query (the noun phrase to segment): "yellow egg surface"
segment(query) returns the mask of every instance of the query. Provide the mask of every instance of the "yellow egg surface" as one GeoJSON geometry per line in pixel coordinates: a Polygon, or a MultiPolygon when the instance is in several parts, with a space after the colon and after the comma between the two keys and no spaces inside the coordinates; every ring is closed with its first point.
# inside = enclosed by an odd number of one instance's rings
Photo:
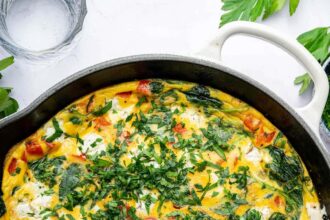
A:
{"type": "Polygon", "coordinates": [[[3,200],[4,206],[0,210],[3,214],[0,219],[53,219],[68,220],[77,219],[150,220],[161,219],[172,220],[179,219],[188,220],[237,219],[254,220],[317,219],[322,216],[318,199],[311,180],[303,163],[285,136],[261,114],[247,104],[219,90],[188,82],[154,79],[123,83],[99,90],[76,101],[58,113],[31,136],[14,146],[7,155],[5,162],[2,182],[3,200]]]}

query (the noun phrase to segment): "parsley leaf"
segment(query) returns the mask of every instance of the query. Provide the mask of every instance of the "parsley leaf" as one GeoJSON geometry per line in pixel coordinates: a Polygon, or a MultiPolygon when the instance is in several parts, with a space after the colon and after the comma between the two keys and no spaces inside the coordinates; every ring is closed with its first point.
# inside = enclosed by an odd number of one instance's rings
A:
{"type": "Polygon", "coordinates": [[[230,179],[230,184],[237,184],[237,188],[240,189],[246,188],[248,180],[248,175],[249,167],[245,166],[241,166],[238,168],[238,172],[234,173],[230,176],[231,180],[230,179]]]}
{"type": "Polygon", "coordinates": [[[258,211],[254,209],[249,209],[244,215],[242,219],[245,220],[261,220],[261,213],[258,211]]]}
{"type": "Polygon", "coordinates": [[[52,142],[56,139],[60,137],[63,133],[63,131],[60,127],[59,123],[56,119],[55,116],[52,120],[53,128],[54,126],[55,131],[52,135],[46,138],[46,142],[52,142]]]}
{"type": "MultiPolygon", "coordinates": [[[[287,0],[222,0],[223,5],[222,9],[226,13],[221,16],[221,20],[220,25],[221,27],[227,23],[238,20],[251,21],[256,21],[261,15],[263,20],[267,18],[277,12],[283,9],[287,0]]],[[[290,15],[293,15],[297,8],[300,0],[290,0],[290,15]]]]}
{"type": "Polygon", "coordinates": [[[308,73],[306,73],[304,74],[299,76],[295,78],[294,83],[296,85],[302,84],[301,85],[299,92],[300,95],[304,93],[309,87],[311,84],[311,79],[308,73]]]}
{"type": "Polygon", "coordinates": [[[329,49],[330,45],[330,27],[320,27],[311,30],[300,35],[297,39],[306,49],[310,51],[315,58],[322,64],[323,64],[330,55],[329,49]]]}
{"type": "Polygon", "coordinates": [[[63,156],[59,157],[56,157],[52,158],[44,157],[38,160],[32,161],[28,163],[28,166],[31,170],[35,178],[39,181],[47,185],[51,188],[56,185],[56,178],[61,174],[62,170],[62,165],[64,161],[67,159],[63,156]]]}
{"type": "MultiPolygon", "coordinates": [[[[0,87],[0,119],[5,117],[17,111],[19,107],[19,106],[16,100],[10,97],[9,98],[10,91],[11,93],[11,88],[0,87]]],[[[14,63],[14,57],[10,56],[12,57],[3,58],[5,59],[0,60],[0,71],[4,70],[5,69],[9,66],[14,63]]]]}
{"type": "Polygon", "coordinates": [[[286,220],[286,216],[283,214],[279,212],[275,212],[270,216],[269,220],[286,220]]]}
{"type": "MultiPolygon", "coordinates": [[[[330,56],[330,27],[319,27],[314,29],[313,29],[298,36],[297,40],[315,57],[322,66],[325,62],[330,56]]],[[[311,86],[312,82],[312,81],[308,73],[306,73],[297,77],[296,78],[294,82],[296,86],[297,85],[301,84],[301,87],[298,94],[302,94],[311,86]]]]}
{"type": "Polygon", "coordinates": [[[0,71],[4,70],[5,69],[14,63],[14,57],[12,56],[5,58],[1,60],[0,61],[0,71]]]}
{"type": "Polygon", "coordinates": [[[97,110],[93,112],[93,115],[96,116],[101,116],[108,112],[112,107],[112,101],[108,102],[104,105],[106,106],[101,107],[97,110]]]}
{"type": "Polygon", "coordinates": [[[289,6],[290,14],[291,15],[293,15],[295,12],[299,4],[300,0],[290,0],[289,6]]]}

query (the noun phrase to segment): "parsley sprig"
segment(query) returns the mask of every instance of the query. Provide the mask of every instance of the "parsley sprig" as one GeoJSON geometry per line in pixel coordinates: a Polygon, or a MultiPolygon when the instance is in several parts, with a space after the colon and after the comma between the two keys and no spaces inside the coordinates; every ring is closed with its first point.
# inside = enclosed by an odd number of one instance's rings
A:
{"type": "MultiPolygon", "coordinates": [[[[312,54],[318,61],[323,66],[330,56],[330,27],[319,27],[314,29],[313,29],[304,33],[300,35],[297,39],[306,49],[312,53],[312,54]]],[[[307,72],[304,74],[296,77],[294,83],[297,85],[301,85],[299,92],[300,95],[307,91],[307,89],[311,87],[312,84],[312,80],[307,72]]],[[[328,98],[322,117],[323,120],[328,129],[330,129],[330,99],[328,98]]],[[[328,80],[330,83],[330,79],[328,76],[328,80]]]]}
{"type": "MultiPolygon", "coordinates": [[[[320,64],[323,65],[330,56],[330,27],[320,27],[313,29],[300,35],[297,39],[307,50],[311,52],[313,56],[317,59],[320,64]]],[[[299,94],[303,94],[311,85],[312,81],[308,73],[303,74],[297,77],[296,78],[294,82],[297,85],[301,85],[300,89],[299,94]]]]}
{"type": "MultiPolygon", "coordinates": [[[[223,5],[222,10],[226,12],[221,16],[221,20],[220,25],[221,27],[227,23],[238,20],[251,21],[256,21],[261,16],[263,21],[277,12],[283,9],[287,0],[222,0],[223,5]]],[[[299,4],[300,0],[289,0],[289,7],[290,15],[294,14],[299,4]]]]}
{"type": "MultiPolygon", "coordinates": [[[[17,111],[19,107],[19,106],[16,100],[10,97],[9,95],[12,89],[13,88],[4,87],[0,87],[0,119],[5,117],[17,111]]],[[[3,58],[5,59],[0,60],[0,71],[4,70],[5,69],[14,63],[14,57],[10,56],[12,57],[3,58]]],[[[2,77],[1,72],[0,74],[0,80],[2,77]]]]}

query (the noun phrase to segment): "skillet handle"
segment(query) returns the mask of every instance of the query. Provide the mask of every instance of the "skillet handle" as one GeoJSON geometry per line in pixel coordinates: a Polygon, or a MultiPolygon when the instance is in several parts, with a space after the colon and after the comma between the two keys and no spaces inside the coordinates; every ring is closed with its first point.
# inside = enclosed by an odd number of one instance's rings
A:
{"type": "Polygon", "coordinates": [[[314,83],[314,94],[312,100],[304,107],[295,108],[296,112],[301,116],[319,137],[319,127],[322,114],[328,96],[329,88],[328,79],[322,67],[312,55],[312,54],[303,47],[300,43],[269,27],[259,24],[250,22],[238,21],[227,24],[219,30],[217,37],[212,41],[210,45],[199,53],[200,55],[219,60],[225,41],[233,35],[238,34],[244,34],[263,39],[285,50],[300,62],[308,71],[314,83]]]}

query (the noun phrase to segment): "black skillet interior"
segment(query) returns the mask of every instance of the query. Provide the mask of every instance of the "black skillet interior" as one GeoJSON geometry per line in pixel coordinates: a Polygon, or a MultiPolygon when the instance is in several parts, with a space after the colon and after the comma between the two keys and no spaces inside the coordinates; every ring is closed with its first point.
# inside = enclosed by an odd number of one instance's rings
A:
{"type": "Polygon", "coordinates": [[[0,161],[4,161],[5,156],[10,147],[30,135],[60,110],[75,100],[85,95],[103,87],[122,82],[146,78],[158,78],[175,79],[195,82],[213,87],[219,89],[239,98],[253,106],[261,112],[283,132],[289,139],[301,157],[308,169],[318,192],[322,203],[326,206],[327,212],[330,213],[330,169],[321,152],[309,134],[303,127],[285,108],[264,92],[244,80],[219,69],[200,64],[183,61],[177,61],[169,59],[165,60],[155,58],[143,61],[136,61],[115,65],[86,75],[65,85],[60,87],[57,92],[52,94],[35,109],[22,117],[4,126],[0,130],[0,136],[1,144],[0,161]]]}

